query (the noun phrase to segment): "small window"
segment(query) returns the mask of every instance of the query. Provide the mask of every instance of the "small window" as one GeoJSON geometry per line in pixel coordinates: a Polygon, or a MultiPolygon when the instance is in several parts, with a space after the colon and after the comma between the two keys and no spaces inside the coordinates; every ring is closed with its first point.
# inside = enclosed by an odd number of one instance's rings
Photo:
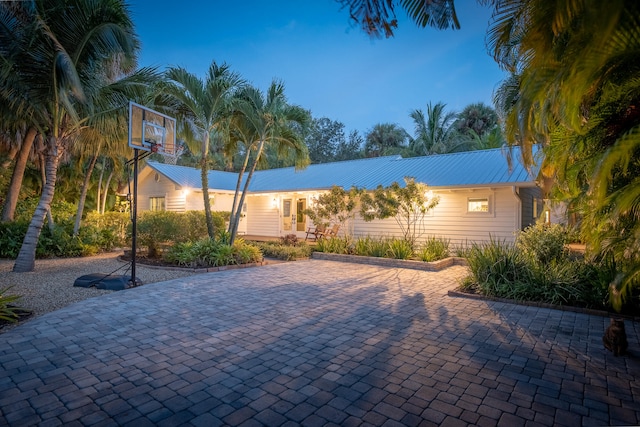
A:
{"type": "Polygon", "coordinates": [[[467,211],[470,213],[480,212],[481,213],[489,213],[489,198],[468,198],[467,211]]]}
{"type": "Polygon", "coordinates": [[[163,197],[150,197],[149,199],[150,203],[149,208],[152,211],[164,211],[165,209],[165,198],[163,197]]]}

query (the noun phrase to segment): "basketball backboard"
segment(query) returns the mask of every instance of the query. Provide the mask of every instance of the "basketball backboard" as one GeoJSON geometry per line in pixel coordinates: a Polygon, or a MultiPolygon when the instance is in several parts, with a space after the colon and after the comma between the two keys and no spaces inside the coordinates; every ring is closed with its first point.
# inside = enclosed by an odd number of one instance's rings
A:
{"type": "Polygon", "coordinates": [[[165,156],[176,156],[176,120],[173,118],[138,104],[130,101],[129,106],[129,134],[128,145],[132,148],[161,154],[165,156]]]}

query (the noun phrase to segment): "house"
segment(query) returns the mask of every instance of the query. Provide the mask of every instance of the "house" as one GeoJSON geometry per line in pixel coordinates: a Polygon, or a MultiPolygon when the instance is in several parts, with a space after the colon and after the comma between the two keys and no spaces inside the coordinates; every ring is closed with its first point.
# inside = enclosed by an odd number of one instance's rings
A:
{"type": "MultiPolygon", "coordinates": [[[[541,190],[536,183],[534,175],[521,165],[519,149],[515,146],[511,153],[513,160],[510,168],[506,155],[509,149],[495,149],[411,158],[391,156],[312,165],[303,170],[296,171],[293,167],[259,171],[255,171],[243,208],[243,218],[239,227],[239,233],[255,236],[281,236],[293,233],[303,238],[308,227],[312,225],[302,212],[323,192],[335,185],[348,189],[354,186],[372,191],[379,185],[387,186],[394,182],[404,183],[403,177],[413,177],[418,182],[426,183],[433,194],[439,196],[440,202],[425,218],[426,236],[447,237],[454,244],[488,241],[491,237],[508,241],[514,241],[516,232],[535,222],[544,210],[541,190]]],[[[194,168],[151,162],[140,173],[138,183],[138,210],[169,210],[173,211],[202,210],[203,204],[200,171],[194,168]]],[[[213,211],[230,211],[238,176],[237,172],[209,171],[209,183],[213,211]]],[[[351,223],[349,232],[355,236],[402,235],[394,219],[377,220],[366,222],[357,216],[351,223]]]]}

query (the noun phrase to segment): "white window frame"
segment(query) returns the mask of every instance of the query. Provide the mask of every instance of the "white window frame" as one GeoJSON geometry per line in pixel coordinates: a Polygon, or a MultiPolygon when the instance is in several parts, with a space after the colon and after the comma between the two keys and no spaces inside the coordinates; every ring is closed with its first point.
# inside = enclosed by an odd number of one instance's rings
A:
{"type": "Polygon", "coordinates": [[[166,211],[166,200],[165,196],[150,196],[149,199],[149,210],[152,211],[166,211]],[[154,210],[154,201],[160,201],[158,200],[162,200],[162,209],[159,209],[155,208],[154,210]]]}
{"type": "Polygon", "coordinates": [[[473,194],[466,197],[464,210],[466,215],[473,216],[494,216],[494,207],[493,205],[494,199],[493,195],[489,194],[473,194]],[[470,203],[476,201],[481,201],[486,199],[487,205],[487,211],[473,211],[469,210],[470,203]]]}

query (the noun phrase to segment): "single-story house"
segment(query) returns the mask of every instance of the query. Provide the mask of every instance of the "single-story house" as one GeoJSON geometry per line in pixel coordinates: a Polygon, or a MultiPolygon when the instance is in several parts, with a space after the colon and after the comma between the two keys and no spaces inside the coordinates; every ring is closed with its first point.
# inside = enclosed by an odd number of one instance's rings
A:
{"type": "MultiPolygon", "coordinates": [[[[427,184],[430,191],[440,199],[438,205],[427,214],[424,235],[449,238],[452,244],[464,244],[489,240],[491,236],[501,240],[514,241],[516,232],[535,222],[545,211],[541,190],[536,183],[536,176],[521,165],[519,148],[514,147],[511,154],[513,160],[510,166],[507,160],[508,149],[494,149],[410,158],[390,156],[311,165],[300,171],[293,167],[256,171],[250,184],[243,208],[244,215],[239,228],[241,234],[270,237],[292,234],[304,239],[308,227],[313,225],[303,211],[323,192],[335,185],[348,189],[354,186],[372,191],[379,185],[387,186],[394,182],[403,183],[403,177],[413,177],[416,181],[427,184]]],[[[153,210],[185,211],[203,209],[203,202],[200,171],[194,168],[151,162],[140,172],[138,180],[138,211],[153,210]]],[[[238,174],[233,172],[209,171],[209,182],[213,211],[230,211],[238,174]]],[[[399,227],[393,218],[366,222],[357,215],[347,230],[354,236],[401,236],[399,227]]]]}

